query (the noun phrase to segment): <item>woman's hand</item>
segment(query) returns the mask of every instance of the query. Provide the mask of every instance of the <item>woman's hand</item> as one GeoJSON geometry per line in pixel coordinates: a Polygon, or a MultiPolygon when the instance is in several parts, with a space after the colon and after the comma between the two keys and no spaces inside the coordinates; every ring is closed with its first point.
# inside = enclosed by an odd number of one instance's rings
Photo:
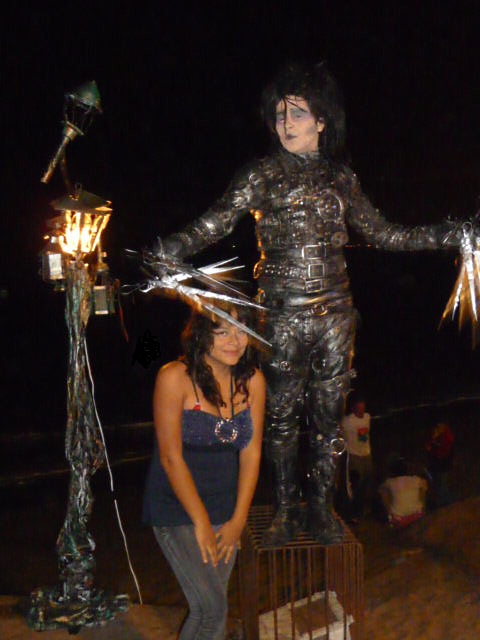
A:
{"type": "Polygon", "coordinates": [[[219,561],[223,559],[226,564],[230,561],[232,555],[238,545],[243,529],[243,525],[238,524],[233,520],[229,520],[220,528],[216,535],[217,540],[218,556],[219,561]]]}
{"type": "Polygon", "coordinates": [[[202,557],[203,562],[206,564],[211,561],[212,566],[216,567],[220,558],[219,555],[217,545],[217,540],[213,529],[210,522],[205,522],[194,526],[194,530],[196,538],[202,557]]]}

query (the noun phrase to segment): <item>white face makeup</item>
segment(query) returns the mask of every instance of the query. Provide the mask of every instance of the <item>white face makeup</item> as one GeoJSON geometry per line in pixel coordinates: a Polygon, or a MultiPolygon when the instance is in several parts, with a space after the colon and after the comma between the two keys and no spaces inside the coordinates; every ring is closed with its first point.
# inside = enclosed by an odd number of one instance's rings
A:
{"type": "Polygon", "coordinates": [[[292,153],[300,154],[312,152],[317,150],[320,133],[324,130],[325,126],[324,122],[320,120],[317,121],[312,113],[306,100],[297,96],[287,96],[277,104],[276,111],[276,131],[283,147],[288,151],[292,153]]]}

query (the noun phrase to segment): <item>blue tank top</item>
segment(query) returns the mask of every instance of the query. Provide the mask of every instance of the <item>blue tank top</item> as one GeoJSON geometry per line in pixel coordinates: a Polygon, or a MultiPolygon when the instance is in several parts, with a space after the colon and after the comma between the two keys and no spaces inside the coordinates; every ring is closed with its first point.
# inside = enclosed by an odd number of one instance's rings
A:
{"type": "MultiPolygon", "coordinates": [[[[183,455],[212,524],[221,524],[232,517],[236,502],[238,479],[238,452],[249,444],[253,433],[253,426],[249,407],[236,414],[232,420],[227,421],[200,409],[198,404],[195,409],[182,411],[182,433],[183,455]]],[[[143,504],[142,520],[145,524],[156,526],[177,526],[192,522],[171,488],[168,478],[160,462],[158,446],[156,442],[147,478],[143,504]]]]}

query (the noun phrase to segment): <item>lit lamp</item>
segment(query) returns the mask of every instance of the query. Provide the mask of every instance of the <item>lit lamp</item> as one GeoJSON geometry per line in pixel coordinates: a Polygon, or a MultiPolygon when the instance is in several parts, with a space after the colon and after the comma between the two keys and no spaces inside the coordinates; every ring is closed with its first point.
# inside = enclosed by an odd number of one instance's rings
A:
{"type": "MultiPolygon", "coordinates": [[[[51,205],[61,213],[49,221],[51,231],[42,258],[42,276],[64,290],[66,295],[65,317],[69,336],[69,356],[67,386],[67,415],[65,453],[70,465],[70,479],[66,517],[57,539],[60,583],[51,589],[39,588],[32,593],[32,604],[28,616],[29,625],[39,631],[64,627],[74,634],[83,626],[101,625],[128,607],[128,595],[112,596],[94,588],[95,543],[87,528],[93,505],[93,499],[90,482],[92,476],[105,460],[105,452],[102,434],[98,423],[87,370],[86,328],[92,309],[92,295],[98,274],[109,274],[100,247],[101,234],[108,223],[112,210],[109,202],[95,195],[77,188],[76,192],[54,201],[51,205]]],[[[63,151],[57,153],[49,168],[64,157],[65,145],[62,141],[63,151]]]]}
{"type": "Polygon", "coordinates": [[[76,194],[65,196],[51,203],[55,209],[63,212],[60,217],[63,223],[58,232],[58,241],[63,252],[78,260],[82,260],[96,249],[100,242],[101,234],[108,224],[112,210],[109,205],[112,203],[80,189],[76,194]]]}

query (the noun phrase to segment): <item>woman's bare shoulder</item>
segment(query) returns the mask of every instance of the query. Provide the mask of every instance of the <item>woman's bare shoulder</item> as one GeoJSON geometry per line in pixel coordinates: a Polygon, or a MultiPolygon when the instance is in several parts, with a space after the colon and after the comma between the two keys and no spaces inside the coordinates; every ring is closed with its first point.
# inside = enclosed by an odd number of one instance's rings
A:
{"type": "Polygon", "coordinates": [[[249,391],[253,392],[258,391],[262,392],[265,388],[266,384],[264,375],[260,368],[256,368],[253,375],[251,377],[248,382],[249,391]]]}
{"type": "Polygon", "coordinates": [[[177,360],[176,361],[172,361],[162,366],[157,373],[156,384],[164,386],[171,386],[176,385],[181,386],[185,385],[188,380],[187,368],[184,362],[177,360]]]}

